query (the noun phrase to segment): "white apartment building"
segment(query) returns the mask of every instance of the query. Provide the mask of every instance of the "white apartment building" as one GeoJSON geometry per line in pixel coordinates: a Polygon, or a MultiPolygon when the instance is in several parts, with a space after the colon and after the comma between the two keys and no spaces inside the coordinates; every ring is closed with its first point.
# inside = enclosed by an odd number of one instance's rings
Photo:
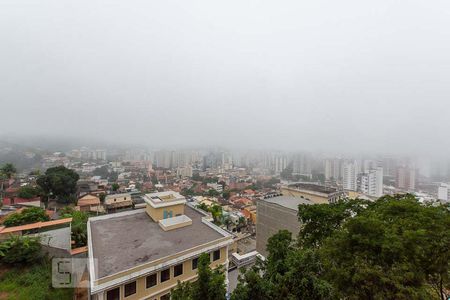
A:
{"type": "Polygon", "coordinates": [[[383,170],[381,167],[377,167],[377,168],[369,170],[366,172],[361,174],[360,183],[360,191],[365,194],[369,196],[377,197],[381,197],[383,194],[383,170]]]}
{"type": "Polygon", "coordinates": [[[358,167],[356,161],[352,162],[348,162],[344,163],[343,168],[343,189],[345,190],[356,191],[357,189],[357,181],[358,167]]]}
{"type": "Polygon", "coordinates": [[[450,185],[445,183],[440,183],[439,187],[438,188],[438,198],[439,200],[448,201],[450,198],[450,185]]]}
{"type": "Polygon", "coordinates": [[[326,159],[325,162],[325,179],[328,180],[334,179],[335,180],[339,180],[341,176],[341,163],[339,159],[326,159]]]}

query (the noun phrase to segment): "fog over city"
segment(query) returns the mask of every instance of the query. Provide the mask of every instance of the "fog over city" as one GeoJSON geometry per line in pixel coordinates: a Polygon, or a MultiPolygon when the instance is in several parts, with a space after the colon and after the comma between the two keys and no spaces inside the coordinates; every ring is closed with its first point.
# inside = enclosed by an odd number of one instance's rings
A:
{"type": "Polygon", "coordinates": [[[446,1],[359,1],[355,0],[331,1],[38,1],[5,0],[0,2],[0,138],[24,136],[76,138],[158,146],[210,146],[347,151],[361,151],[445,155],[449,147],[450,105],[450,3],[446,1]]]}

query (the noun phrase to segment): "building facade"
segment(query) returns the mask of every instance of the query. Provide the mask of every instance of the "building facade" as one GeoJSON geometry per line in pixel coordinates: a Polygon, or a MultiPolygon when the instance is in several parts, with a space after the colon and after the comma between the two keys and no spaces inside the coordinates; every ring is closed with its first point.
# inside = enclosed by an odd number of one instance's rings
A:
{"type": "Polygon", "coordinates": [[[343,188],[344,190],[357,191],[357,179],[358,169],[356,161],[352,162],[346,162],[343,166],[343,181],[342,179],[343,184],[343,188]]]}
{"type": "Polygon", "coordinates": [[[298,220],[298,206],[301,204],[305,204],[309,205],[314,203],[305,199],[295,197],[277,196],[278,197],[268,198],[257,202],[256,238],[256,249],[262,256],[267,256],[267,252],[266,250],[268,239],[280,230],[287,230],[291,232],[294,238],[296,237],[300,229],[300,224],[298,220]]]}

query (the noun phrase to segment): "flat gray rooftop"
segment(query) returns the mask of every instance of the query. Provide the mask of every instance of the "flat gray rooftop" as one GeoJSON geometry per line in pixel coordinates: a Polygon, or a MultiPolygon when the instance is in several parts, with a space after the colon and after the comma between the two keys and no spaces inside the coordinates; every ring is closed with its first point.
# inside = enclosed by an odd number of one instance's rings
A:
{"type": "Polygon", "coordinates": [[[97,279],[123,271],[148,262],[183,251],[202,244],[222,238],[224,236],[201,221],[203,215],[188,206],[185,206],[185,215],[192,220],[192,225],[168,231],[163,231],[159,225],[150,218],[144,210],[134,214],[120,213],[113,215],[109,218],[105,219],[90,220],[91,236],[93,255],[94,259],[98,259],[98,267],[96,275],[97,279]]]}
{"type": "Polygon", "coordinates": [[[269,198],[262,200],[269,203],[273,203],[284,207],[298,211],[298,206],[301,204],[310,204],[308,205],[314,204],[314,203],[306,199],[301,198],[297,197],[282,196],[278,196],[276,197],[269,198]]]}

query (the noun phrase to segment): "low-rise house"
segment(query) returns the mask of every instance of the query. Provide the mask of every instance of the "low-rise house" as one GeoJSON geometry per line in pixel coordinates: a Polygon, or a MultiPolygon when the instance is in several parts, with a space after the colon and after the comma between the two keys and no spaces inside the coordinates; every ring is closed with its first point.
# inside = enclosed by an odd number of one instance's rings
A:
{"type": "Polygon", "coordinates": [[[102,210],[101,205],[100,198],[97,196],[90,194],[86,194],[78,199],[77,204],[77,206],[79,206],[80,211],[84,211],[87,212],[91,211],[98,212],[102,210]]]}
{"type": "Polygon", "coordinates": [[[198,257],[203,253],[210,253],[212,269],[222,264],[227,270],[228,266],[228,248],[232,243],[232,236],[206,219],[202,213],[188,204],[183,196],[173,191],[145,194],[146,208],[109,215],[91,218],[88,222],[88,238],[90,285],[89,289],[92,300],[113,300],[120,299],[135,300],[140,299],[163,300],[170,299],[170,290],[176,286],[178,282],[193,281],[197,279],[197,269],[198,257]]]}
{"type": "Polygon", "coordinates": [[[105,198],[104,204],[105,208],[108,213],[113,212],[117,212],[117,211],[130,209],[134,206],[133,205],[131,194],[127,193],[122,193],[118,194],[114,194],[108,195],[105,198]]]}
{"type": "Polygon", "coordinates": [[[41,201],[41,198],[39,197],[28,198],[12,197],[6,197],[2,199],[3,205],[11,205],[25,203],[32,202],[41,201]]]}

